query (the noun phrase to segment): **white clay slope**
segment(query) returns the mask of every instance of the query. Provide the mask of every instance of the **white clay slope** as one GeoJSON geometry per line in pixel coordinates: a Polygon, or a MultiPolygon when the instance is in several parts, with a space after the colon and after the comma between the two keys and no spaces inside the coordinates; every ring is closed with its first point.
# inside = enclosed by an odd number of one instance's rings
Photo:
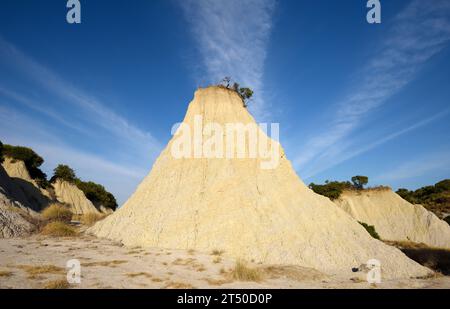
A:
{"type": "MultiPolygon", "coordinates": [[[[362,226],[328,199],[316,194],[304,185],[295,172],[280,146],[280,163],[277,168],[265,170],[260,168],[261,158],[249,159],[203,159],[199,158],[175,159],[170,150],[173,138],[156,161],[151,171],[127,202],[113,214],[95,225],[90,231],[98,236],[121,241],[126,245],[135,245],[198,250],[206,252],[217,249],[232,257],[272,264],[295,264],[313,268],[330,273],[350,273],[352,267],[358,266],[374,258],[381,261],[384,277],[405,277],[426,275],[429,271],[408,258],[400,251],[372,238],[362,226]]],[[[254,119],[243,106],[241,99],[235,92],[217,87],[196,90],[194,99],[189,106],[184,123],[193,125],[195,115],[202,115],[204,123],[215,122],[223,125],[227,123],[254,123],[254,119]]]]}
{"type": "Polygon", "coordinates": [[[417,243],[423,243],[433,247],[450,248],[450,226],[444,221],[439,219],[437,216],[420,205],[413,205],[402,198],[391,190],[386,189],[384,190],[367,190],[360,192],[345,192],[335,202],[338,206],[347,212],[357,220],[374,226],[381,238],[385,240],[398,241],[409,241],[417,243]]]}
{"type": "Polygon", "coordinates": [[[99,212],[94,205],[76,185],[69,182],[57,179],[53,185],[56,197],[59,202],[67,205],[71,209],[72,213],[76,214],[81,215],[89,213],[99,213],[99,212]]]}

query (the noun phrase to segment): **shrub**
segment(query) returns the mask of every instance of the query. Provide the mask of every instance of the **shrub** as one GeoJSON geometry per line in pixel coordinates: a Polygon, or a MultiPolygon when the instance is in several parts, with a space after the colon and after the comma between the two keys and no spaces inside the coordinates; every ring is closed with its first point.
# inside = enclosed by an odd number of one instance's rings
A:
{"type": "Polygon", "coordinates": [[[59,221],[53,221],[44,226],[44,227],[41,232],[42,235],[44,235],[56,237],[66,237],[75,236],[77,233],[75,229],[69,225],[63,222],[59,221]]]}
{"type": "Polygon", "coordinates": [[[358,221],[366,230],[372,237],[379,240],[380,238],[379,234],[376,231],[374,226],[373,225],[369,225],[363,222],[360,222],[358,221]]]}
{"type": "Polygon", "coordinates": [[[355,188],[361,191],[368,182],[368,177],[366,176],[353,176],[351,179],[352,182],[355,188]]]}
{"type": "Polygon", "coordinates": [[[32,179],[40,180],[38,183],[45,185],[47,184],[47,175],[40,170],[39,168],[45,160],[37,154],[31,149],[26,147],[18,146],[13,146],[4,144],[3,147],[3,155],[11,158],[15,160],[19,160],[24,162],[27,169],[32,179]]]}
{"type": "Polygon", "coordinates": [[[262,279],[262,274],[260,270],[253,268],[248,267],[244,261],[238,260],[234,268],[231,273],[232,277],[237,280],[244,281],[261,281],[262,279]]]}
{"type": "Polygon", "coordinates": [[[97,206],[102,205],[113,210],[114,210],[118,207],[115,197],[102,186],[96,183],[90,181],[88,182],[84,182],[78,179],[76,182],[78,188],[83,191],[85,195],[93,204],[97,206]]]}
{"type": "Polygon", "coordinates": [[[309,186],[310,190],[311,189],[316,193],[327,197],[331,199],[332,200],[338,199],[344,190],[348,189],[352,189],[352,185],[348,182],[342,182],[334,181],[332,182],[326,181],[324,185],[319,185],[312,183],[309,186]]]}
{"type": "Polygon", "coordinates": [[[54,203],[49,206],[43,210],[42,215],[43,218],[48,221],[56,221],[69,223],[72,219],[73,213],[66,207],[60,204],[56,203],[54,203]]]}
{"type": "Polygon", "coordinates": [[[441,217],[450,212],[450,179],[446,179],[439,182],[434,185],[430,186],[426,186],[413,191],[408,190],[403,188],[396,191],[396,193],[409,202],[415,204],[421,204],[429,210],[434,212],[441,217]]]}
{"type": "Polygon", "coordinates": [[[105,218],[105,215],[97,213],[89,212],[91,213],[87,213],[81,216],[80,221],[84,224],[88,226],[91,226],[95,224],[96,222],[101,220],[105,218]]]}
{"type": "Polygon", "coordinates": [[[54,170],[54,174],[52,178],[52,181],[56,181],[54,180],[59,179],[70,182],[75,182],[77,178],[76,177],[74,170],[67,165],[59,164],[54,170]]]}

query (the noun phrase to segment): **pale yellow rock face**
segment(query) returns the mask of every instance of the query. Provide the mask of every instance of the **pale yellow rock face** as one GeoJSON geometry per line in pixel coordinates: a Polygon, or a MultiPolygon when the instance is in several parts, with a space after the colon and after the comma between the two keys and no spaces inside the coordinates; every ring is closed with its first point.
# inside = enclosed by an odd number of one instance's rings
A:
{"type": "Polygon", "coordinates": [[[24,162],[19,160],[14,160],[7,157],[2,164],[7,173],[13,180],[21,189],[26,197],[31,207],[35,210],[41,210],[47,206],[51,197],[50,193],[46,190],[39,187],[35,180],[31,178],[27,169],[24,162]]]}
{"type": "MultiPolygon", "coordinates": [[[[351,273],[351,267],[357,267],[372,258],[380,260],[384,278],[417,276],[426,275],[430,271],[409,259],[400,251],[372,238],[358,222],[326,198],[316,194],[304,185],[295,172],[280,146],[279,158],[281,162],[277,168],[264,170],[260,168],[260,158],[248,159],[174,159],[170,150],[173,138],[156,161],[150,173],[138,187],[136,191],[122,207],[90,229],[95,235],[121,241],[126,245],[133,245],[197,250],[207,252],[216,249],[225,251],[228,256],[272,264],[294,264],[313,268],[329,273],[351,273]]],[[[202,115],[205,122],[216,122],[223,125],[230,122],[254,123],[254,119],[244,107],[238,95],[231,91],[215,87],[197,90],[189,107],[183,123],[192,124],[195,115],[202,115]]]]}
{"type": "Polygon", "coordinates": [[[53,185],[56,197],[58,202],[65,204],[70,207],[71,211],[75,214],[81,215],[88,213],[99,213],[98,211],[90,200],[86,198],[85,194],[75,185],[66,181],[62,181],[58,179],[53,185]]]}
{"type": "Polygon", "coordinates": [[[335,200],[335,203],[357,220],[374,226],[381,238],[385,240],[400,241],[408,241],[425,244],[433,247],[450,248],[450,226],[444,221],[439,219],[436,215],[419,205],[414,205],[408,202],[392,191],[393,190],[368,190],[360,192],[344,192],[339,199],[335,200]]]}

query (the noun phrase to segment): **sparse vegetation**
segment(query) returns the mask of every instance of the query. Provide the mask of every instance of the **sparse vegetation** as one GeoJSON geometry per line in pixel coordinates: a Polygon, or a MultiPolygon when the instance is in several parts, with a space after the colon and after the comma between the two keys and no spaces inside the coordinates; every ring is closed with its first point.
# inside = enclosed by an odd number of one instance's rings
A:
{"type": "Polygon", "coordinates": [[[3,156],[8,157],[14,160],[18,160],[23,161],[29,173],[31,178],[35,180],[41,188],[46,188],[50,185],[47,179],[47,175],[38,168],[44,163],[44,159],[41,157],[31,149],[26,147],[18,146],[14,146],[5,144],[2,148],[3,156]]]}
{"type": "Polygon", "coordinates": [[[253,90],[247,87],[240,87],[239,83],[234,82],[230,89],[231,79],[232,81],[231,77],[226,77],[217,85],[220,87],[228,89],[233,90],[239,95],[243,102],[243,106],[246,107],[248,106],[248,102],[251,98],[253,96],[254,92],[253,90]]]}
{"type": "Polygon", "coordinates": [[[68,289],[70,286],[66,279],[57,279],[59,280],[54,280],[46,282],[43,288],[46,289],[68,289]]]}
{"type": "Polygon", "coordinates": [[[368,176],[354,176],[351,178],[352,182],[346,181],[341,182],[339,181],[332,181],[326,180],[324,185],[312,183],[308,186],[316,193],[325,196],[333,200],[338,199],[344,191],[349,191],[356,190],[354,191],[381,190],[385,190],[391,188],[384,186],[371,187],[366,189],[364,187],[368,182],[368,176]]]}
{"type": "Polygon", "coordinates": [[[0,271],[0,277],[8,277],[12,276],[12,272],[10,271],[0,271]]]}
{"type": "Polygon", "coordinates": [[[69,182],[74,183],[76,179],[76,175],[73,169],[68,166],[69,165],[59,164],[54,170],[54,174],[50,182],[54,182],[56,179],[60,179],[69,182]]]}
{"type": "Polygon", "coordinates": [[[148,278],[152,278],[152,275],[149,273],[143,272],[140,272],[136,273],[128,273],[125,275],[131,278],[139,277],[142,276],[148,278]]]}
{"type": "Polygon", "coordinates": [[[436,185],[426,186],[418,189],[414,191],[402,188],[396,191],[396,193],[409,202],[415,204],[420,204],[429,210],[434,212],[438,216],[442,218],[446,214],[450,213],[450,179],[446,179],[435,184],[436,185]]]}
{"type": "Polygon", "coordinates": [[[211,255],[220,256],[225,252],[222,250],[218,250],[216,249],[212,251],[211,254],[211,255]]]}
{"type": "Polygon", "coordinates": [[[366,230],[372,237],[379,240],[380,238],[379,234],[376,231],[374,226],[373,225],[369,225],[363,222],[360,222],[358,221],[366,230]]]}
{"type": "Polygon", "coordinates": [[[333,181],[331,182],[327,180],[324,185],[320,185],[312,183],[308,187],[313,190],[316,193],[327,197],[331,199],[332,200],[338,199],[343,192],[345,190],[349,190],[353,188],[351,183],[349,182],[343,182],[333,181]]]}
{"type": "Polygon", "coordinates": [[[246,263],[242,260],[238,260],[234,268],[231,272],[232,277],[237,280],[242,281],[253,281],[257,282],[261,281],[263,276],[261,270],[254,268],[248,267],[246,263]]]}
{"type": "Polygon", "coordinates": [[[50,274],[61,274],[65,272],[64,268],[52,265],[41,265],[37,266],[31,265],[19,265],[15,267],[23,270],[29,275],[33,276],[37,275],[50,274]]]}
{"type": "Polygon", "coordinates": [[[70,209],[69,209],[65,206],[57,203],[53,203],[46,208],[42,211],[42,216],[44,220],[49,221],[57,221],[66,223],[70,223],[72,219],[73,214],[70,209]]]}
{"type": "Polygon", "coordinates": [[[354,187],[359,190],[365,189],[364,188],[364,187],[368,182],[368,177],[366,176],[353,176],[351,179],[352,182],[354,187]]]}
{"type": "Polygon", "coordinates": [[[74,184],[84,193],[87,199],[88,199],[98,208],[101,206],[115,210],[118,206],[114,195],[109,192],[101,185],[91,181],[86,182],[81,180],[82,179],[77,178],[75,171],[71,168],[69,166],[60,164],[54,170],[54,174],[52,178],[51,177],[51,182],[54,182],[58,179],[64,180],[74,184]]]}
{"type": "Polygon", "coordinates": [[[89,212],[90,213],[83,214],[80,219],[80,220],[84,225],[91,226],[95,224],[97,222],[105,218],[105,215],[99,213],[89,212]]]}
{"type": "Polygon", "coordinates": [[[191,289],[195,288],[190,284],[188,283],[178,282],[169,282],[164,288],[181,289],[191,289]]]}
{"type": "Polygon", "coordinates": [[[127,261],[121,260],[114,260],[110,261],[104,261],[94,262],[82,263],[82,266],[87,267],[103,266],[104,267],[115,267],[118,265],[122,264],[127,263],[127,261]]]}
{"type": "Polygon", "coordinates": [[[84,192],[85,195],[94,205],[99,206],[101,205],[112,210],[116,210],[117,206],[117,202],[113,194],[109,192],[101,185],[90,181],[88,182],[84,182],[78,179],[76,182],[77,187],[84,192]]]}
{"type": "Polygon", "coordinates": [[[53,221],[44,226],[41,232],[42,235],[50,236],[55,237],[69,237],[74,236],[78,233],[77,232],[74,228],[67,224],[63,222],[57,221],[53,221]]]}

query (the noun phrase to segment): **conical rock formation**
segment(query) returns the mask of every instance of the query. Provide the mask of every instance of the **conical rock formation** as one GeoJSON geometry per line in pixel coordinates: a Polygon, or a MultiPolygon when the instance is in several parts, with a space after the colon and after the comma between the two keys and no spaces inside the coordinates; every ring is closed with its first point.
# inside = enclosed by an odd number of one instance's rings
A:
{"type": "MultiPolygon", "coordinates": [[[[95,225],[89,231],[99,236],[121,241],[126,245],[152,246],[183,249],[194,249],[207,252],[215,249],[224,250],[225,254],[237,258],[272,264],[295,264],[313,268],[329,273],[351,273],[351,268],[365,263],[370,259],[378,259],[381,263],[384,277],[405,277],[426,275],[430,271],[409,259],[400,251],[372,238],[359,223],[328,199],[316,194],[306,187],[296,174],[277,142],[279,165],[273,169],[262,169],[260,165],[268,160],[263,157],[238,159],[216,158],[173,158],[172,147],[179,141],[174,137],[160,155],[149,174],[126,203],[113,214],[95,225]]],[[[255,124],[254,120],[244,107],[241,99],[235,92],[217,87],[210,87],[196,91],[194,99],[190,104],[183,123],[193,127],[197,116],[201,116],[205,125],[212,122],[224,127],[228,123],[255,124]]],[[[263,139],[260,143],[268,139],[262,132],[263,139]]],[[[222,137],[227,138],[229,133],[224,132],[222,137]]]]}
{"type": "Polygon", "coordinates": [[[57,179],[53,185],[56,197],[59,202],[67,205],[71,209],[72,213],[76,214],[81,215],[88,213],[99,213],[99,212],[94,205],[76,185],[69,182],[57,179]]]}
{"type": "Polygon", "coordinates": [[[335,200],[335,203],[357,220],[374,226],[381,238],[385,240],[398,241],[408,241],[425,244],[433,247],[450,248],[450,227],[445,221],[441,220],[433,213],[427,210],[420,205],[414,205],[408,202],[388,188],[381,190],[375,190],[353,191],[344,192],[339,199],[335,200]]]}

